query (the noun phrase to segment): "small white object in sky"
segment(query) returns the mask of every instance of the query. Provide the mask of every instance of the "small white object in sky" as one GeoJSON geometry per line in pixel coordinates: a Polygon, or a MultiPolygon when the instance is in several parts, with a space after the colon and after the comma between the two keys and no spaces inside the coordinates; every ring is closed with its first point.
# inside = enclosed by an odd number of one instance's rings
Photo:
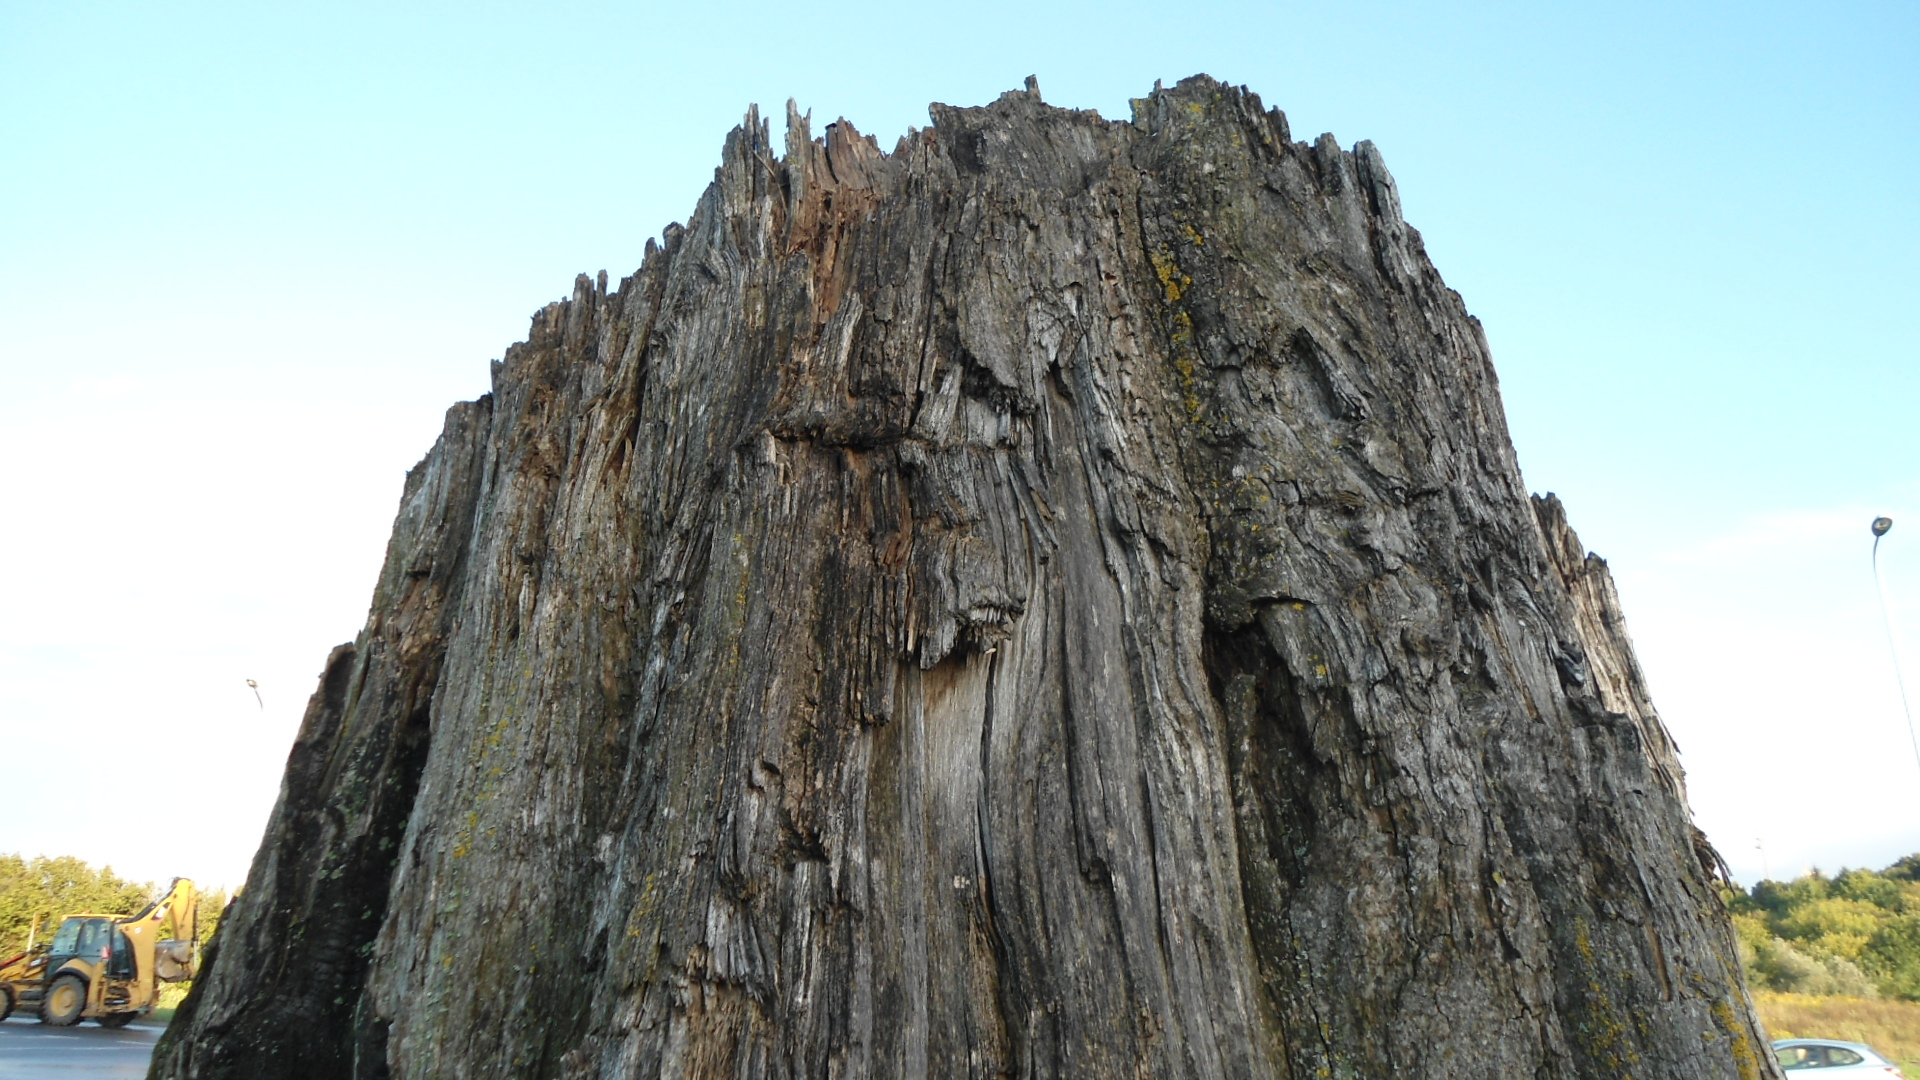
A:
{"type": "Polygon", "coordinates": [[[250,678],[245,680],[246,684],[255,694],[257,702],[262,711],[264,709],[264,703],[259,693],[258,684],[256,680],[250,678]]]}

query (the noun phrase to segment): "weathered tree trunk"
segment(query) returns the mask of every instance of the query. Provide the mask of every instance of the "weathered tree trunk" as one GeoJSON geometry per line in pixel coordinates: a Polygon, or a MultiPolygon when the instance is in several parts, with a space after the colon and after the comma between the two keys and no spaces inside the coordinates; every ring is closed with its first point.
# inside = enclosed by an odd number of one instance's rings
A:
{"type": "Polygon", "coordinates": [[[279,807],[211,965],[156,1057],[155,1077],[1639,1077],[1772,1077],[1673,748],[1646,695],[1603,562],[1582,553],[1555,500],[1529,502],[1514,460],[1482,331],[1431,266],[1372,144],[1297,143],[1255,96],[1200,77],[1136,102],[1132,123],[1046,107],[1031,86],[982,109],[943,108],[887,156],[843,122],[816,141],[791,112],[784,158],[750,113],[693,217],[614,291],[582,278],[496,369],[494,394],[450,412],[445,436],[411,476],[366,630],[332,657],[290,761],[279,807]]]}

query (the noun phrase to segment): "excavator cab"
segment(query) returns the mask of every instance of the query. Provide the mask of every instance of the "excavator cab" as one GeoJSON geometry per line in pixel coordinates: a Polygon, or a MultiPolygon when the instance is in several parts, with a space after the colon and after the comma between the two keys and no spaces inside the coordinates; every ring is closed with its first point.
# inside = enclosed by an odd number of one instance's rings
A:
{"type": "Polygon", "coordinates": [[[110,958],[111,947],[109,943],[112,919],[100,916],[70,916],[65,919],[56,933],[49,954],[51,963],[57,969],[67,961],[77,957],[84,957],[91,961],[104,961],[110,958]]]}
{"type": "Polygon", "coordinates": [[[49,966],[58,971],[67,961],[77,958],[86,960],[89,967],[99,967],[108,978],[130,979],[135,977],[136,969],[132,943],[113,917],[97,916],[70,916],[64,920],[53,941],[49,954],[49,966]]]}

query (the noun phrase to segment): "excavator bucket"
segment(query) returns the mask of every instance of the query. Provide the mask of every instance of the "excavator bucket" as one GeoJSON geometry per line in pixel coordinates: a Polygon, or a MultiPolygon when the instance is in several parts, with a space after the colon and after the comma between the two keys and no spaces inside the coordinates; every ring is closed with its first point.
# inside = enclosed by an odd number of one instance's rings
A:
{"type": "Polygon", "coordinates": [[[154,975],[160,982],[176,982],[188,980],[194,977],[194,943],[189,940],[167,940],[156,943],[154,957],[154,975]]]}

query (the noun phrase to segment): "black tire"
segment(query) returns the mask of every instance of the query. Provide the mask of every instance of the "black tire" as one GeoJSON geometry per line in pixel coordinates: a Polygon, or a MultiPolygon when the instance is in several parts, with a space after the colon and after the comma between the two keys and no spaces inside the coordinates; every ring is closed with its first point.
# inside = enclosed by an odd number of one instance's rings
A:
{"type": "Polygon", "coordinates": [[[87,988],[85,981],[78,976],[71,974],[62,974],[55,978],[44,993],[41,1004],[41,1021],[51,1026],[68,1027],[79,1023],[86,1006],[87,988]]]}
{"type": "Polygon", "coordinates": [[[0,987],[0,1021],[6,1020],[14,1010],[14,1001],[11,991],[4,987],[0,987]]]}
{"type": "Polygon", "coordinates": [[[115,1029],[124,1027],[131,1023],[139,1015],[135,1012],[106,1013],[98,1017],[97,1021],[101,1027],[115,1029]]]}

